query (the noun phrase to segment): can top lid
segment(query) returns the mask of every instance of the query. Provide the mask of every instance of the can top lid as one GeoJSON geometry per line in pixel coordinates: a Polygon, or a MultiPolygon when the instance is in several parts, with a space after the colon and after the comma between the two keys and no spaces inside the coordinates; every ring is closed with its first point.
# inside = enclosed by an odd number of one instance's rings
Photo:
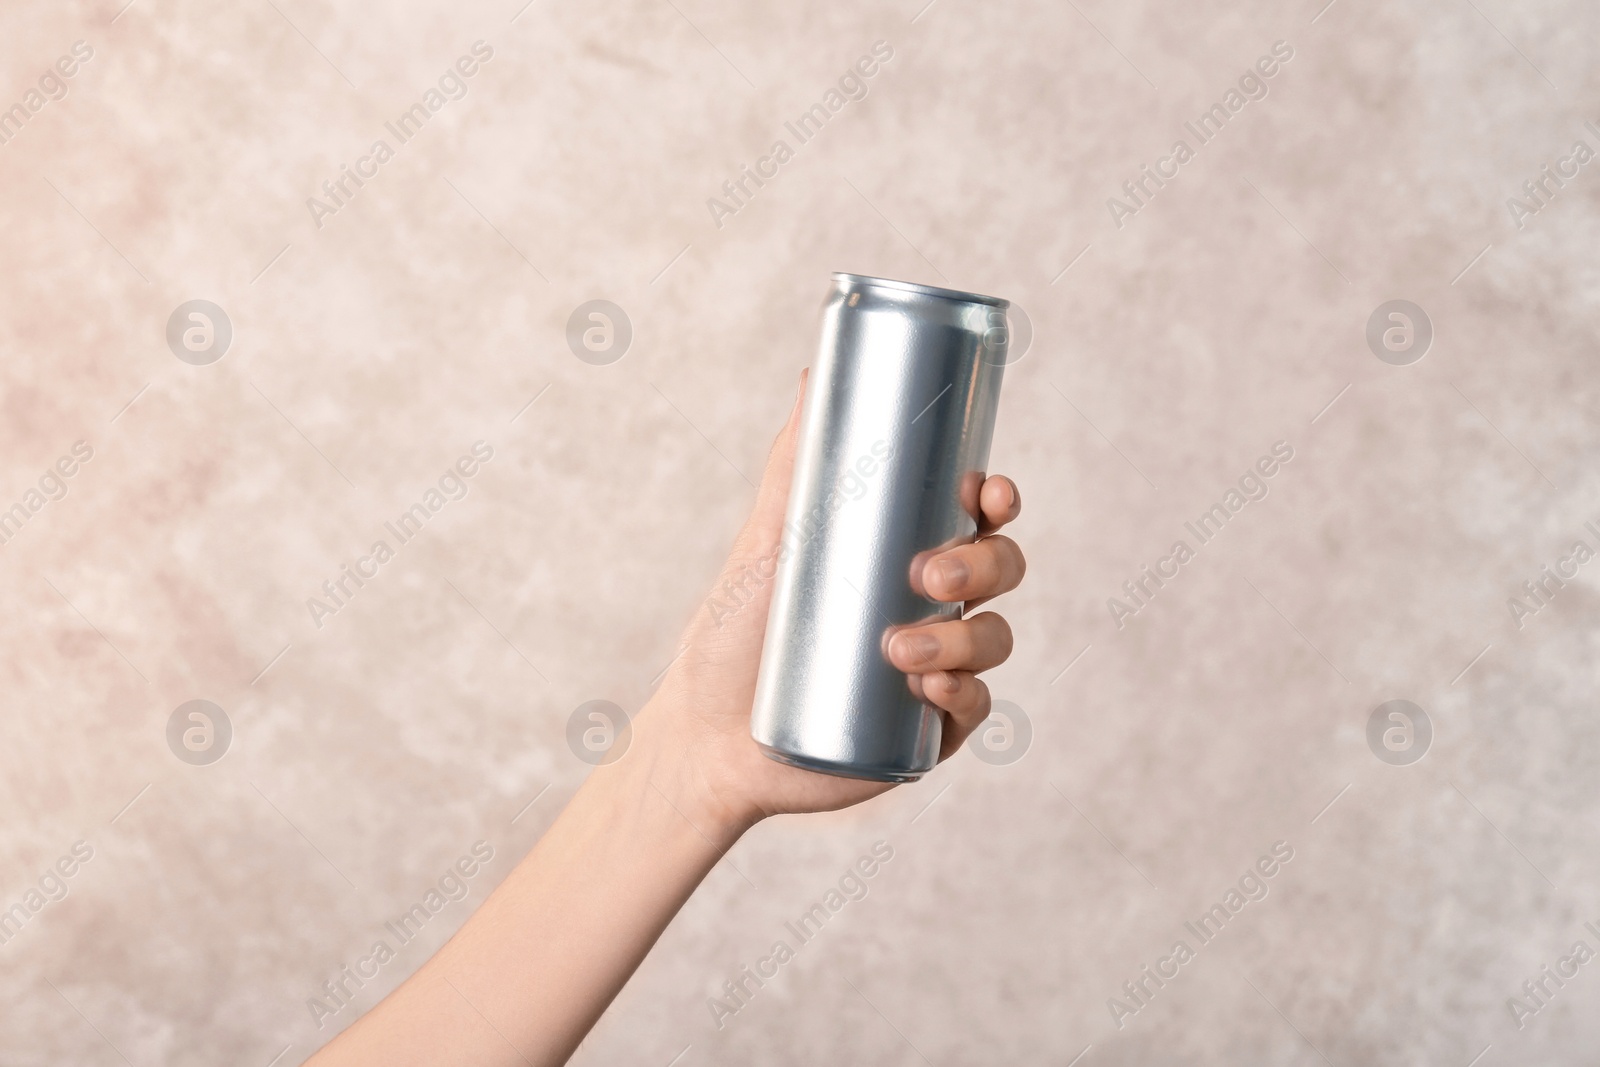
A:
{"type": "Polygon", "coordinates": [[[902,281],[834,271],[833,278],[844,282],[873,287],[894,289],[953,301],[977,303],[1003,308],[1009,307],[1009,300],[974,293],[902,281]]]}

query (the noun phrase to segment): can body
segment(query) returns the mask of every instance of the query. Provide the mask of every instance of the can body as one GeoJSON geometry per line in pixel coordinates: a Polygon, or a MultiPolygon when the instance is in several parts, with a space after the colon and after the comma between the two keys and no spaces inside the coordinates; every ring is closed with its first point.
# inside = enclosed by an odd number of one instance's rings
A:
{"type": "Polygon", "coordinates": [[[837,273],[824,312],[820,352],[809,379],[752,718],[752,735],[770,758],[820,772],[885,781],[913,781],[933,767],[940,751],[941,719],[937,711],[921,704],[886,655],[887,635],[895,627],[959,615],[961,605],[932,602],[913,589],[912,570],[919,557],[972,539],[976,531],[977,494],[986,467],[1007,351],[1006,300],[900,282],[837,273]]]}

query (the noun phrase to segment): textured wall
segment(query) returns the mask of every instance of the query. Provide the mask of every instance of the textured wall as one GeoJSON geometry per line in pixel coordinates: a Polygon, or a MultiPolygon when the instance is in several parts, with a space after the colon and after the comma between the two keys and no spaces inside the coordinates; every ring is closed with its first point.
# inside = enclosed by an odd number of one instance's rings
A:
{"type": "Polygon", "coordinates": [[[1007,377],[992,465],[1023,486],[1029,581],[1005,601],[1018,649],[991,684],[1032,723],[998,766],[964,752],[927,779],[849,812],[761,825],[714,871],[575,1058],[580,1064],[1039,1063],[1592,1063],[1600,1004],[1600,934],[1596,619],[1600,539],[1596,366],[1600,161],[1600,15],[1580,2],[1026,4],[938,0],[769,10],[732,2],[339,4],[307,0],[101,0],[0,9],[0,107],[18,103],[0,152],[0,509],[20,505],[0,547],[5,727],[0,753],[0,959],[0,1063],[295,1065],[423,960],[535,841],[587,771],[565,742],[569,714],[591,698],[637,710],[705,594],[813,347],[829,270],[874,273],[1007,295],[1027,312],[1034,339],[1007,377]],[[494,857],[320,1029],[308,1003],[480,841],[494,857]],[[568,348],[568,316],[593,298],[624,308],[633,333],[622,359],[591,365],[568,348]],[[881,840],[893,858],[803,946],[785,930],[881,840]],[[805,144],[786,128],[881,40],[893,53],[805,144]],[[481,440],[493,453],[405,544],[385,530],[481,440]],[[782,938],[797,955],[718,1029],[710,999],[782,938]],[[1421,307],[1432,342],[1369,345],[1368,318],[1397,298],[1421,307]],[[233,736],[191,753],[168,721],[197,698],[224,710],[233,736]],[[314,618],[307,601],[383,539],[393,551],[373,579],[314,618]],[[1421,761],[1425,730],[1368,743],[1373,709],[1399,698],[1423,709],[1433,736],[1421,761]],[[750,197],[706,203],[783,139],[787,157],[750,197]],[[192,299],[220,307],[232,334],[183,338],[192,299]],[[1230,520],[1205,544],[1185,526],[1220,501],[1230,520]],[[1548,565],[1578,575],[1536,600],[1522,589],[1548,565]],[[1229,922],[1210,942],[1185,927],[1221,902],[1229,922]],[[1178,572],[1136,599],[1122,589],[1148,565],[1178,572]],[[1186,126],[1220,101],[1227,123],[1203,141],[1186,126]],[[404,140],[386,127],[420,101],[427,121],[404,140]],[[1258,483],[1247,475],[1278,443],[1293,456],[1258,483]],[[1567,957],[1576,975],[1521,991],[1567,957]],[[344,165],[369,176],[329,197],[344,165]]]}

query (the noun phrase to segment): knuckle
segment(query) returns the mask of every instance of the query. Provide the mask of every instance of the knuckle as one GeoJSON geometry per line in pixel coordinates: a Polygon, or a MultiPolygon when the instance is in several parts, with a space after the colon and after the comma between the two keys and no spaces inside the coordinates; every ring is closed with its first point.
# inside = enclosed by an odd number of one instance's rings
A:
{"type": "Polygon", "coordinates": [[[971,680],[973,692],[972,714],[976,721],[980,722],[988,717],[992,703],[990,690],[985,682],[974,676],[971,680]]]}
{"type": "Polygon", "coordinates": [[[964,728],[970,728],[976,720],[976,711],[981,701],[974,685],[975,680],[969,671],[955,672],[959,680],[960,689],[951,695],[949,710],[958,718],[964,728]]]}
{"type": "Polygon", "coordinates": [[[1013,539],[1002,534],[996,534],[984,539],[985,556],[996,586],[1013,587],[1020,582],[1026,568],[1026,562],[1020,547],[1013,539]]]}
{"type": "Polygon", "coordinates": [[[952,667],[961,665],[971,660],[977,641],[977,635],[969,623],[962,621],[950,625],[949,639],[944,641],[942,647],[945,652],[945,659],[952,667]]]}
{"type": "Polygon", "coordinates": [[[1009,624],[1003,616],[992,612],[987,612],[979,617],[985,620],[984,625],[989,637],[993,641],[1002,661],[1010,656],[1014,643],[1013,633],[1009,624]]]}
{"type": "Polygon", "coordinates": [[[1001,577],[1003,569],[1000,559],[983,541],[966,548],[964,554],[971,565],[971,574],[967,582],[962,583],[967,590],[986,589],[992,587],[1001,577]]]}
{"type": "Polygon", "coordinates": [[[1026,569],[1026,560],[1020,547],[1011,537],[1005,537],[1002,550],[1016,577],[1019,581],[1026,569]]]}

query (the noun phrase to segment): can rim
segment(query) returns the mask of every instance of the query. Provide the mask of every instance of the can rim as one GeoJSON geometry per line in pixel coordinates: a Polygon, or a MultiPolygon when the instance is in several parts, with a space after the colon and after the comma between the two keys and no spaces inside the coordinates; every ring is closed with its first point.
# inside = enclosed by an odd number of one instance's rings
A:
{"type": "Polygon", "coordinates": [[[879,277],[861,275],[845,272],[833,272],[833,279],[874,287],[895,289],[948,300],[983,304],[1004,309],[1010,306],[1010,300],[963,291],[879,277]]]}

